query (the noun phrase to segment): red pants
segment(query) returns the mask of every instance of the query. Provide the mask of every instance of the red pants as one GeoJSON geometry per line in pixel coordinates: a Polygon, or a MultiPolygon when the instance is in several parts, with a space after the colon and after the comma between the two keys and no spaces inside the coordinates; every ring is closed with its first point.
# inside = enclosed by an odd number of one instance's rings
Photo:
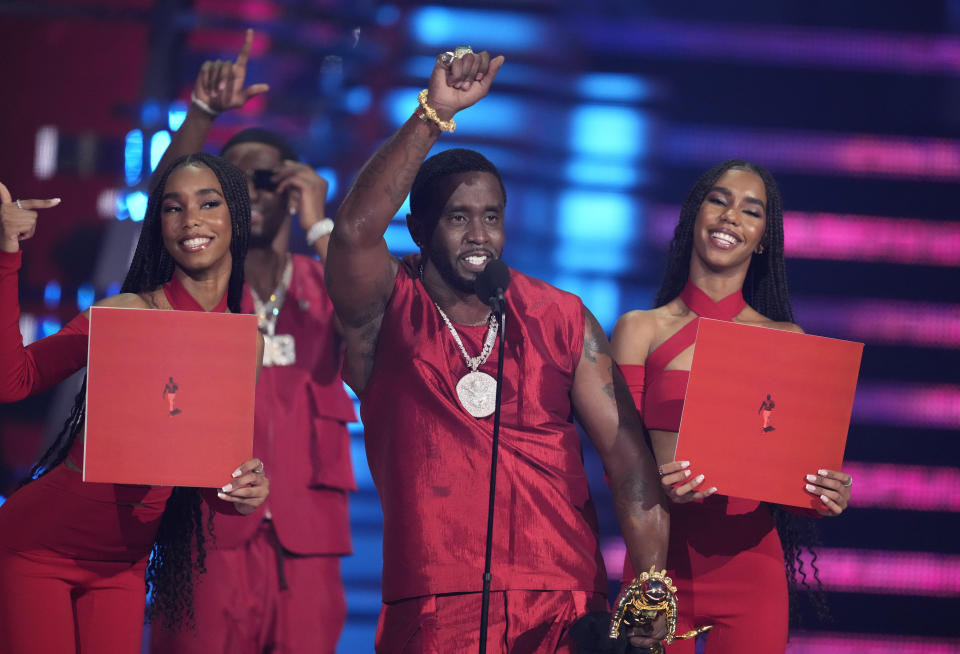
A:
{"type": "MultiPolygon", "coordinates": [[[[488,615],[487,654],[575,653],[569,637],[569,627],[578,618],[592,611],[609,610],[604,595],[581,591],[516,591],[491,592],[488,615]]],[[[481,593],[427,596],[385,604],[380,613],[375,646],[377,654],[447,654],[453,652],[475,652],[479,645],[479,628],[481,608],[481,593]]]]}
{"type": "Polygon", "coordinates": [[[346,604],[340,572],[340,557],[333,555],[300,556],[283,554],[282,563],[278,558],[279,544],[272,526],[267,522],[244,547],[232,549],[208,549],[206,561],[207,573],[201,576],[193,597],[197,631],[183,630],[175,634],[163,628],[159,619],[152,625],[151,654],[258,654],[333,653],[346,619],[346,604]]]}
{"type": "Polygon", "coordinates": [[[144,576],[146,559],[136,563],[92,561],[61,558],[51,554],[18,553],[0,547],[0,650],[6,654],[140,654],[145,596],[144,576]]]}

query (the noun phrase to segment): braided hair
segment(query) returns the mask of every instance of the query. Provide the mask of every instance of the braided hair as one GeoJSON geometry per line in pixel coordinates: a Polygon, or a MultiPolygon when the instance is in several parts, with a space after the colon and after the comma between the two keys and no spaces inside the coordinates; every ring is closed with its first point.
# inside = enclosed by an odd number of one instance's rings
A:
{"type": "MultiPolygon", "coordinates": [[[[794,322],[786,276],[782,201],[778,186],[769,171],[757,164],[739,159],[731,159],[718,164],[701,175],[687,194],[670,244],[665,274],[655,300],[655,306],[662,306],[679,296],[688,279],[696,217],[707,195],[722,175],[729,170],[744,170],[755,174],[763,181],[767,195],[765,232],[761,239],[762,254],[754,253],[743,284],[743,295],[749,306],[773,321],[794,322]]],[[[783,547],[789,594],[791,623],[798,622],[797,600],[801,589],[806,592],[818,618],[825,620],[829,618],[817,564],[816,547],[820,545],[819,534],[814,520],[771,505],[771,510],[783,547]],[[813,585],[809,581],[805,562],[802,557],[804,550],[809,551],[813,585]]]]}
{"type": "MultiPolygon", "coordinates": [[[[227,301],[230,311],[240,314],[245,263],[250,227],[250,205],[246,179],[239,169],[217,156],[202,153],[181,156],[165,171],[149,197],[147,210],[134,256],[121,289],[122,293],[141,293],[155,290],[171,280],[176,265],[164,246],[161,233],[161,215],[162,199],[168,178],[173,171],[184,166],[204,166],[214,172],[221,186],[231,219],[231,242],[232,268],[227,290],[227,301]]],[[[183,624],[194,626],[193,591],[197,575],[205,572],[205,543],[207,539],[202,525],[201,498],[197,488],[175,487],[172,492],[162,516],[144,580],[152,599],[147,609],[147,620],[162,614],[166,628],[177,630],[183,624]],[[192,556],[196,541],[196,559],[192,556]]],[[[21,486],[44,475],[65,460],[84,424],[86,376],[75,399],[71,412],[54,442],[33,467],[21,486]]],[[[213,515],[211,511],[206,530],[211,537],[213,515]]]]}

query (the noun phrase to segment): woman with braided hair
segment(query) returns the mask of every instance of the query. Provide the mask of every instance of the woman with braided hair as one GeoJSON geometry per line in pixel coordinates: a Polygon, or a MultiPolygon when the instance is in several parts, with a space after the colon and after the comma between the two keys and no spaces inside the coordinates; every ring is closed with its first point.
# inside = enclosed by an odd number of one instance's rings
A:
{"type": "MultiPolygon", "coordinates": [[[[151,613],[160,612],[173,627],[192,624],[192,592],[198,574],[204,571],[205,528],[201,523],[200,492],[194,489],[81,482],[85,395],[82,387],[61,433],[21,486],[0,509],[0,630],[5,652],[139,652],[144,614],[145,580],[152,593],[151,613]],[[198,553],[195,559],[190,552],[195,541],[198,553]]],[[[150,197],[141,235],[121,293],[98,302],[100,306],[147,309],[239,312],[250,223],[249,196],[245,176],[232,165],[210,154],[183,156],[168,169],[150,197]]],[[[60,200],[14,200],[0,183],[0,382],[0,401],[12,402],[49,388],[86,365],[88,311],[75,318],[59,332],[24,348],[19,330],[18,273],[21,259],[20,242],[33,236],[39,209],[55,206],[60,200]]],[[[219,513],[246,516],[265,501],[269,486],[258,458],[242,463],[222,489],[203,496],[219,513]]]]}
{"type": "MultiPolygon", "coordinates": [[[[705,625],[714,625],[706,640],[707,654],[742,652],[772,653],[785,651],[789,621],[788,598],[795,596],[797,573],[810,590],[800,551],[817,545],[815,524],[800,511],[739,498],[716,495],[718,489],[696,471],[696,462],[673,461],[685,390],[692,361],[698,316],[797,332],[788,293],[785,270],[782,207],[777,183],[763,167],[743,160],[728,160],[705,172],[687,194],[670,248],[666,273],[653,310],[629,312],[619,319],[612,338],[614,353],[642,415],[658,461],[663,489],[671,501],[671,527],[668,569],[679,591],[678,634],[705,625]]],[[[824,516],[839,515],[848,504],[852,479],[843,472],[820,470],[796,481],[821,502],[816,512],[824,516]]],[[[676,641],[667,651],[693,654],[694,640],[676,641]]],[[[819,614],[825,610],[819,592],[811,595],[819,614]]],[[[627,558],[623,578],[628,582],[635,576],[627,558]]],[[[812,577],[820,584],[815,565],[812,577]]]]}

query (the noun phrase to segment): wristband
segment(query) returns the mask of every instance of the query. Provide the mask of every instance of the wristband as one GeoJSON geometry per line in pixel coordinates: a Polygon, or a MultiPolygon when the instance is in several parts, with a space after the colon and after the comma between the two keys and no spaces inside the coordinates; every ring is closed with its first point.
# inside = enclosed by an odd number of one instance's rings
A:
{"type": "Polygon", "coordinates": [[[218,116],[220,112],[216,111],[205,102],[199,99],[192,90],[190,98],[191,103],[212,118],[218,116]]]}
{"type": "Polygon", "coordinates": [[[306,240],[308,245],[312,247],[317,240],[332,233],[334,226],[334,222],[329,218],[325,218],[311,225],[306,234],[306,240]]]}

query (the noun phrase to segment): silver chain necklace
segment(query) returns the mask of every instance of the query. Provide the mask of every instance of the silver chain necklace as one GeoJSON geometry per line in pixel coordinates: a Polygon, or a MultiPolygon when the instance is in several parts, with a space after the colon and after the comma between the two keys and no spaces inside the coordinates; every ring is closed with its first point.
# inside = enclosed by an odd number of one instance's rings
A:
{"type": "MultiPolygon", "coordinates": [[[[484,364],[491,353],[496,340],[499,328],[499,322],[495,314],[491,312],[488,321],[488,327],[481,354],[470,358],[456,329],[444,311],[434,302],[440,315],[459,348],[470,371],[459,380],[456,386],[457,395],[463,408],[471,415],[477,418],[490,416],[495,410],[497,383],[493,377],[486,373],[478,371],[479,367],[484,364]]],[[[419,276],[422,284],[423,278],[422,264],[419,270],[419,276]]]]}
{"type": "Polygon", "coordinates": [[[254,304],[254,308],[258,321],[258,327],[264,338],[264,351],[262,365],[266,367],[271,366],[286,366],[293,365],[296,361],[296,351],[294,339],[291,334],[275,334],[279,313],[282,307],[291,282],[293,269],[292,258],[288,255],[279,284],[265,303],[258,295],[251,284],[249,288],[254,304]]]}

